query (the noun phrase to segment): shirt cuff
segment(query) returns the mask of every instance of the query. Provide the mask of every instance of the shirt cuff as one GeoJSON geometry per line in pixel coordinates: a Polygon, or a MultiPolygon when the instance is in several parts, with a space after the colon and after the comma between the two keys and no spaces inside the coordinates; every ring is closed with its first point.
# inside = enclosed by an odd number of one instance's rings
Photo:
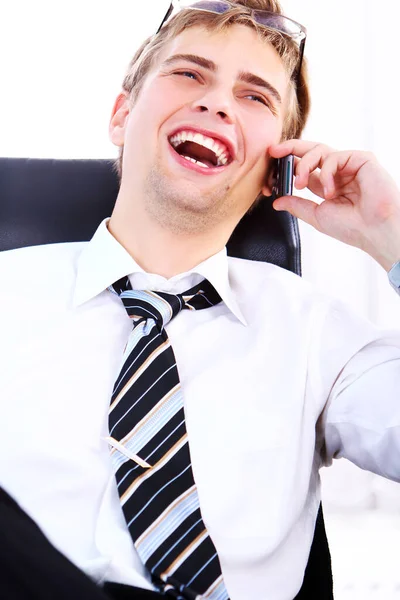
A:
{"type": "Polygon", "coordinates": [[[400,261],[397,261],[391,268],[388,272],[388,275],[389,281],[391,285],[400,296],[400,261]]]}

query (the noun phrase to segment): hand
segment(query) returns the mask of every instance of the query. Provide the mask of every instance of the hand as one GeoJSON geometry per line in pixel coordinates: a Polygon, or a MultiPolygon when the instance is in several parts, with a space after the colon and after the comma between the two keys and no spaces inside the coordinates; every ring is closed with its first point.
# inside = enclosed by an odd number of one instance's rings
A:
{"type": "Polygon", "coordinates": [[[394,181],[378,162],[372,153],[360,151],[337,151],[325,145],[301,140],[292,139],[269,147],[268,151],[271,156],[277,159],[292,153],[295,157],[295,187],[300,190],[306,188],[324,200],[320,204],[297,196],[287,196],[277,199],[272,205],[277,210],[286,210],[314,227],[319,231],[350,245],[360,248],[369,254],[387,270],[400,259],[400,192],[394,181]]]}

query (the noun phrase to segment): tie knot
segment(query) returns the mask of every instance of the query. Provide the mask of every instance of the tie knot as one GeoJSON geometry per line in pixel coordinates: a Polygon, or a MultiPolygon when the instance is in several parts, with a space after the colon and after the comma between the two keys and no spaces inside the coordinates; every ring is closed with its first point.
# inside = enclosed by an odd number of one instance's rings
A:
{"type": "Polygon", "coordinates": [[[109,289],[119,295],[129,316],[136,321],[141,321],[149,318],[154,319],[162,328],[175,316],[183,309],[195,310],[199,310],[213,306],[220,302],[221,298],[213,286],[206,280],[203,281],[181,294],[172,294],[164,292],[143,290],[133,290],[128,277],[123,277],[112,285],[109,289]]]}

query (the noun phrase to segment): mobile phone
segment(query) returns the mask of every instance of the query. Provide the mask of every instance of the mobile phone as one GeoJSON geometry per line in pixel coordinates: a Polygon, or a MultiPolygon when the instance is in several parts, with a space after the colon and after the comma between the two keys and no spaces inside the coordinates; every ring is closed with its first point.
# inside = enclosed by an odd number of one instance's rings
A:
{"type": "Polygon", "coordinates": [[[294,155],[289,155],[276,160],[274,175],[274,183],[272,193],[273,200],[279,197],[293,194],[294,165],[294,155]]]}

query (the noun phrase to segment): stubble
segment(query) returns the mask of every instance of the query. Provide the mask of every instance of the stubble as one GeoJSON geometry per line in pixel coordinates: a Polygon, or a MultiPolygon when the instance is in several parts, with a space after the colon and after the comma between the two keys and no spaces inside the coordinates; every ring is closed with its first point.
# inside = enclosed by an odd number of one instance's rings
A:
{"type": "Polygon", "coordinates": [[[231,213],[232,209],[229,192],[231,186],[224,184],[202,196],[192,183],[186,186],[180,181],[175,187],[157,166],[153,166],[149,172],[145,183],[146,209],[151,217],[161,226],[176,234],[200,234],[208,231],[227,219],[231,213]]]}

